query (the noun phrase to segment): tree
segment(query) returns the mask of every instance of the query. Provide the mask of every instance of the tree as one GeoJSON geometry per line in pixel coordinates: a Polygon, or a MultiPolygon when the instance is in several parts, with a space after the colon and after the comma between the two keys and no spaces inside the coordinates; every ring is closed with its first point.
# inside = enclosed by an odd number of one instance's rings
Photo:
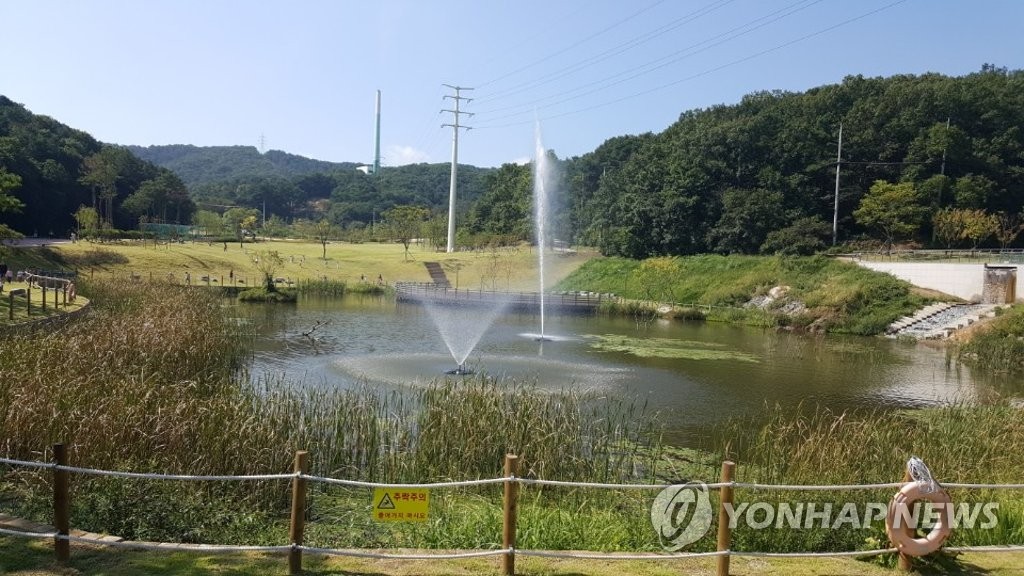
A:
{"type": "Polygon", "coordinates": [[[120,169],[117,152],[113,146],[104,146],[101,150],[85,158],[82,164],[82,174],[79,181],[92,189],[93,194],[92,201],[93,207],[100,216],[102,222],[113,227],[113,200],[117,195],[116,183],[119,177],[120,169]]]}
{"type": "Polygon", "coordinates": [[[932,220],[934,238],[945,246],[947,250],[951,249],[953,244],[960,240],[964,237],[964,229],[963,210],[953,209],[944,209],[935,213],[932,220]]]}
{"type": "Polygon", "coordinates": [[[74,218],[76,222],[79,236],[86,237],[91,237],[95,235],[100,223],[100,219],[96,209],[82,205],[74,214],[74,218]]]}
{"type": "Polygon", "coordinates": [[[251,234],[259,218],[259,211],[251,208],[249,209],[237,207],[229,209],[224,213],[222,218],[227,229],[235,235],[241,247],[245,235],[251,234]]]}
{"type": "Polygon", "coordinates": [[[383,214],[388,229],[394,239],[403,244],[405,259],[409,259],[409,246],[412,240],[420,237],[423,223],[429,216],[429,210],[420,206],[405,205],[392,208],[383,214]]]}
{"type": "Polygon", "coordinates": [[[1021,223],[1021,214],[1009,214],[1005,212],[1001,212],[996,215],[998,224],[995,234],[1002,250],[1006,250],[1014,241],[1021,232],[1024,231],[1024,223],[1021,223]]]}
{"type": "Polygon", "coordinates": [[[331,238],[340,235],[339,229],[327,219],[321,219],[318,221],[301,221],[296,224],[296,228],[303,237],[316,240],[322,244],[322,259],[326,260],[326,247],[328,242],[331,238]]]}
{"type": "Polygon", "coordinates": [[[791,225],[769,232],[764,242],[759,249],[762,254],[790,255],[810,255],[825,249],[825,240],[831,236],[831,225],[818,216],[808,216],[796,219],[791,225]]]}
{"type": "Polygon", "coordinates": [[[879,232],[885,244],[887,254],[891,252],[894,241],[908,237],[917,231],[926,214],[926,208],[920,205],[920,196],[913,183],[907,182],[896,184],[878,180],[871,187],[869,191],[861,200],[859,206],[853,213],[856,220],[861,225],[879,232]]]}
{"type": "Polygon", "coordinates": [[[277,269],[283,265],[283,260],[279,255],[277,251],[259,251],[253,258],[254,265],[257,270],[263,276],[263,282],[267,292],[277,292],[274,277],[277,269]]]}
{"type": "Polygon", "coordinates": [[[998,231],[999,227],[999,222],[997,217],[982,210],[964,210],[962,218],[963,220],[963,238],[970,241],[972,250],[976,249],[980,243],[990,237],[998,231]]]}
{"type": "Polygon", "coordinates": [[[716,251],[724,253],[756,253],[769,233],[777,228],[783,218],[783,197],[782,193],[759,189],[749,190],[730,188],[723,195],[722,214],[714,228],[709,233],[709,243],[716,251]]]}
{"type": "MultiPolygon", "coordinates": [[[[9,212],[19,212],[23,209],[24,205],[19,199],[8,193],[21,186],[21,179],[18,175],[9,173],[2,167],[0,167],[0,213],[9,212]]],[[[0,239],[21,237],[20,233],[3,224],[0,224],[0,239]]]]}
{"type": "Polygon", "coordinates": [[[957,207],[968,209],[978,209],[985,208],[988,204],[991,197],[995,194],[996,184],[990,179],[984,176],[972,174],[968,174],[956,180],[954,187],[954,193],[957,207]]]}
{"type": "Polygon", "coordinates": [[[225,223],[221,216],[215,212],[206,210],[199,210],[193,214],[192,223],[196,227],[201,229],[204,235],[208,237],[218,237],[223,235],[225,223]]]}

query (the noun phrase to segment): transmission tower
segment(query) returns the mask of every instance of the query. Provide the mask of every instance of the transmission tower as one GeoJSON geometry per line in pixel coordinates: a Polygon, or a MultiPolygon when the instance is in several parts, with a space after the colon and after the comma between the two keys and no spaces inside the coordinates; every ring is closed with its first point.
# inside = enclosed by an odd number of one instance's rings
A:
{"type": "Polygon", "coordinates": [[[453,124],[444,123],[441,127],[453,127],[453,139],[450,186],[448,230],[446,252],[450,253],[454,251],[455,239],[455,215],[457,180],[458,148],[458,138],[460,128],[471,129],[471,127],[460,124],[460,115],[467,115],[471,116],[474,114],[460,110],[461,101],[471,102],[471,98],[461,96],[461,92],[472,90],[471,88],[442,84],[446,87],[455,91],[455,95],[444,95],[444,99],[454,99],[454,109],[442,109],[442,112],[447,112],[453,114],[453,124]]]}

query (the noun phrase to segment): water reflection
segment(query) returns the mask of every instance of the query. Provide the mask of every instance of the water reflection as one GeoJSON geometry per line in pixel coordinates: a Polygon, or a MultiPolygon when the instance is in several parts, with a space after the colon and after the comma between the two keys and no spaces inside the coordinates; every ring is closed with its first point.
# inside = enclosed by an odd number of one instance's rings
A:
{"type": "MultiPolygon", "coordinates": [[[[541,389],[559,389],[570,386],[639,398],[660,411],[675,438],[704,432],[730,417],[757,414],[766,404],[787,407],[820,405],[839,410],[861,407],[899,408],[988,399],[996,395],[1017,397],[1023,392],[1020,381],[974,376],[967,368],[948,368],[943,349],[873,338],[804,335],[711,323],[655,322],[644,326],[627,319],[595,317],[549,317],[547,332],[566,336],[550,343],[522,337],[536,330],[536,316],[509,313],[496,320],[467,359],[469,367],[490,375],[534,382],[541,389]]],[[[451,355],[427,313],[418,305],[398,304],[386,298],[349,296],[342,300],[305,300],[297,306],[260,306],[237,309],[248,315],[257,334],[252,370],[253,376],[282,375],[297,385],[351,387],[365,383],[389,387],[424,385],[444,378],[443,371],[452,368],[451,355]]]]}

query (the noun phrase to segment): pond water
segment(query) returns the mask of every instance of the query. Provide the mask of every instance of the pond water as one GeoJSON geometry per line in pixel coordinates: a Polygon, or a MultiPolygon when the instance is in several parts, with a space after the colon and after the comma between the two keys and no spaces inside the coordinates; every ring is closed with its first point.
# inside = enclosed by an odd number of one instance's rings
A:
{"type": "MultiPolygon", "coordinates": [[[[681,441],[709,432],[728,418],[760,414],[766,404],[791,409],[819,406],[840,410],[865,407],[890,408],[920,407],[960,401],[985,401],[998,395],[1014,397],[1024,394],[1021,382],[978,376],[965,367],[947,366],[944,349],[878,338],[804,335],[716,323],[657,321],[644,325],[627,318],[547,316],[545,332],[555,340],[541,343],[525,335],[538,331],[539,317],[531,314],[503,314],[485,332],[466,363],[470,367],[493,376],[528,381],[545,391],[571,387],[640,400],[661,414],[670,439],[681,441]]],[[[257,333],[251,371],[253,379],[274,375],[302,386],[354,387],[364,384],[383,387],[422,386],[447,377],[442,373],[456,366],[429,313],[421,305],[397,303],[388,298],[349,296],[342,299],[307,299],[294,306],[251,306],[238,309],[249,317],[257,333]]],[[[459,319],[472,324],[475,316],[469,313],[459,319]]]]}

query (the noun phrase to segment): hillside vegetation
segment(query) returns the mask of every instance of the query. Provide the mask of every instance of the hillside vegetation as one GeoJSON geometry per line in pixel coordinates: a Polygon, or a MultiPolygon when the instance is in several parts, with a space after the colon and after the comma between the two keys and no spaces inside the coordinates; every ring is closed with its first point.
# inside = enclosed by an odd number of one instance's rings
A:
{"type": "Polygon", "coordinates": [[[339,163],[316,160],[277,150],[270,150],[262,154],[253,146],[198,146],[178,144],[174,145],[134,146],[129,144],[126,148],[140,158],[173,171],[190,187],[244,177],[275,177],[288,178],[338,170],[354,170],[358,164],[349,162],[339,163]]]}
{"type": "MultiPolygon", "coordinates": [[[[881,333],[889,323],[923,305],[927,299],[915,294],[910,285],[889,275],[868,270],[850,263],[822,257],[769,257],[704,255],[687,257],[661,257],[640,261],[614,257],[590,260],[559,284],[559,289],[610,292],[631,299],[690,306],[697,305],[741,308],[756,297],[761,306],[749,308],[756,323],[789,324],[826,331],[867,335],[881,333]],[[780,297],[770,301],[765,298],[774,287],[780,287],[780,297]]],[[[741,310],[725,313],[725,319],[744,321],[745,313],[741,310]]]]}

